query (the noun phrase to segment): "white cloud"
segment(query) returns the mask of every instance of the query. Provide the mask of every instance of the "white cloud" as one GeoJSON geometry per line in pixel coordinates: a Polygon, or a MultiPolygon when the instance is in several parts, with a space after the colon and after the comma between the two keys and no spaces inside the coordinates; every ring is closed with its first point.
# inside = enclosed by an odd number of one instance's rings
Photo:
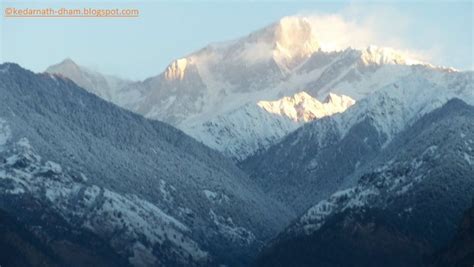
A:
{"type": "Polygon", "coordinates": [[[371,45],[394,48],[412,58],[424,61],[430,61],[433,55],[437,52],[438,48],[434,47],[430,50],[418,51],[411,48],[404,38],[410,33],[410,26],[413,22],[412,19],[406,16],[398,10],[389,8],[384,6],[374,6],[353,4],[336,14],[300,13],[300,15],[307,17],[312,25],[314,33],[320,44],[322,49],[327,51],[342,50],[348,47],[359,49],[363,49],[371,45]]]}
{"type": "Polygon", "coordinates": [[[366,28],[364,28],[353,22],[345,20],[341,15],[323,15],[319,16],[310,16],[308,18],[312,25],[313,30],[316,37],[321,44],[323,50],[340,50],[348,47],[359,48],[363,48],[370,44],[374,37],[372,31],[366,28]]]}

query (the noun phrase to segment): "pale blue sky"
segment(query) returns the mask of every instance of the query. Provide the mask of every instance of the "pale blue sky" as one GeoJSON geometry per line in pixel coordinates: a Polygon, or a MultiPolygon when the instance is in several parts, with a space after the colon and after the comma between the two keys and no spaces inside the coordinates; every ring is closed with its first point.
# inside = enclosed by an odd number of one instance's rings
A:
{"type": "Polygon", "coordinates": [[[59,2],[46,0],[30,2],[17,0],[12,2],[1,0],[3,5],[2,12],[4,7],[66,7],[139,8],[141,13],[139,18],[116,19],[88,19],[20,18],[8,19],[1,17],[0,62],[15,62],[35,71],[42,71],[48,66],[69,57],[81,64],[108,74],[114,74],[125,78],[142,79],[158,74],[174,59],[184,56],[203,47],[209,43],[238,38],[273,22],[284,16],[299,14],[320,17],[335,16],[344,24],[338,28],[342,35],[353,34],[354,27],[363,29],[352,37],[354,43],[371,43],[376,45],[389,46],[413,53],[434,64],[464,69],[473,69],[473,1],[426,2],[392,1],[377,2],[317,1],[238,1],[212,2],[146,1],[136,2],[110,1],[100,4],[96,1],[69,1],[59,2]]]}

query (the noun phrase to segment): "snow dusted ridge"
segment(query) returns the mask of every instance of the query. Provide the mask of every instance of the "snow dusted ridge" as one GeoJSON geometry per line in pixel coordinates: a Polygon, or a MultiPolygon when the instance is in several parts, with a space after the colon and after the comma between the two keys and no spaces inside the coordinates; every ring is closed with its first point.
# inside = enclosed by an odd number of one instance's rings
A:
{"type": "Polygon", "coordinates": [[[222,152],[227,156],[237,160],[242,160],[258,151],[262,150],[277,142],[284,136],[293,131],[305,123],[320,118],[342,112],[356,102],[348,96],[340,96],[331,93],[323,103],[304,92],[300,92],[290,97],[284,97],[275,101],[260,101],[255,104],[248,104],[242,107],[219,116],[216,118],[202,122],[198,122],[183,129],[187,133],[208,146],[222,152]]]}
{"type": "Polygon", "coordinates": [[[366,98],[360,101],[349,113],[345,113],[334,117],[338,125],[342,136],[346,135],[352,126],[368,117],[372,119],[376,127],[380,134],[385,135],[386,139],[385,144],[388,144],[394,136],[426,114],[442,106],[451,99],[456,98],[461,99],[470,105],[474,105],[474,85],[472,82],[474,77],[474,73],[456,73],[452,75],[447,74],[432,76],[433,75],[426,76],[422,74],[406,76],[395,83],[388,85],[366,98]]]}
{"type": "MultiPolygon", "coordinates": [[[[428,113],[406,128],[371,162],[357,166],[360,170],[356,175],[357,182],[353,186],[340,188],[318,202],[308,210],[269,245],[263,257],[272,263],[259,264],[265,266],[274,266],[287,259],[292,262],[303,259],[295,265],[308,266],[317,265],[322,262],[327,264],[348,265],[358,261],[362,266],[372,264],[379,255],[384,255],[375,266],[402,259],[401,263],[397,263],[393,266],[420,266],[427,255],[425,249],[417,253],[414,259],[403,259],[404,255],[417,250],[421,243],[439,247],[448,242],[458,230],[458,224],[462,219],[464,210],[471,206],[474,193],[474,166],[465,158],[474,155],[474,107],[458,99],[451,99],[440,108],[428,113]],[[349,246],[349,254],[338,254],[328,257],[335,250],[333,246],[326,250],[329,244],[339,248],[349,246]],[[410,249],[399,254],[396,252],[400,247],[410,249]],[[374,245],[389,253],[381,253],[374,245]],[[365,261],[360,259],[363,254],[367,255],[365,261]],[[388,244],[397,244],[395,249],[388,244]]],[[[341,167],[342,163],[338,162],[335,168],[341,167]]],[[[357,143],[357,137],[350,140],[357,143]]],[[[469,236],[466,231],[463,236],[469,236]]],[[[292,265],[290,262],[282,265],[292,265]]]]}
{"type": "Polygon", "coordinates": [[[191,230],[186,226],[151,203],[132,194],[122,194],[94,185],[89,185],[77,178],[64,171],[60,164],[49,161],[44,161],[35,151],[26,138],[21,138],[13,147],[2,155],[6,158],[5,162],[0,164],[0,186],[3,195],[8,197],[19,196],[32,197],[41,203],[56,211],[72,225],[77,225],[81,228],[90,230],[110,242],[111,246],[122,254],[127,256],[131,265],[140,266],[158,265],[164,260],[156,258],[152,250],[152,246],[161,246],[167,241],[171,251],[177,255],[179,259],[188,259],[192,262],[206,261],[208,256],[191,237],[191,230]]]}
{"type": "Polygon", "coordinates": [[[257,105],[268,112],[274,114],[286,117],[296,122],[306,122],[332,115],[336,113],[340,113],[344,111],[355,103],[355,100],[345,95],[339,96],[331,92],[323,103],[312,97],[305,92],[301,92],[289,97],[285,97],[276,101],[259,101],[257,105]]]}
{"type": "MultiPolygon", "coordinates": [[[[201,262],[201,256],[195,257],[189,251],[208,253],[212,261],[227,263],[232,260],[228,254],[250,255],[266,239],[276,234],[292,213],[286,207],[265,196],[246,174],[219,153],[201,144],[168,124],[146,119],[105,101],[79,87],[69,80],[49,74],[35,74],[12,63],[5,63],[0,68],[9,67],[8,73],[0,73],[0,95],[3,101],[0,107],[0,134],[2,142],[0,154],[0,176],[5,174],[5,179],[0,181],[0,194],[3,200],[15,203],[16,198],[45,200],[33,212],[38,213],[46,207],[54,208],[54,214],[74,222],[92,225],[90,229],[105,240],[112,240],[114,250],[134,260],[149,259],[151,263],[133,265],[162,266],[177,266],[201,262]],[[168,223],[179,233],[162,234],[168,223]],[[96,187],[101,188],[98,196],[86,196],[84,192],[97,191],[96,187]],[[9,194],[11,190],[27,193],[19,196],[9,194]],[[47,169],[47,175],[37,169],[47,169]],[[35,155],[40,156],[46,160],[37,160],[35,155]],[[182,260],[184,264],[172,264],[182,260]],[[111,234],[106,229],[114,229],[111,234]],[[209,196],[202,191],[208,190],[209,196]],[[69,215],[75,212],[85,213],[69,215]],[[82,218],[74,220],[76,215],[82,218]]],[[[4,209],[9,208],[8,212],[15,216],[24,213],[18,206],[5,204],[4,209]]]]}
{"type": "Polygon", "coordinates": [[[409,65],[426,64],[420,61],[409,57],[402,53],[392,48],[383,47],[379,47],[372,45],[363,50],[361,57],[363,63],[367,65],[375,64],[379,65],[388,64],[398,64],[409,65]]]}
{"type": "MultiPolygon", "coordinates": [[[[352,209],[361,210],[365,208],[375,207],[383,209],[399,209],[399,216],[416,216],[417,211],[423,203],[422,193],[430,194],[437,191],[432,187],[451,188],[446,193],[449,197],[444,196],[435,200],[426,200],[432,209],[436,210],[442,205],[437,205],[436,201],[458,201],[463,205],[470,205],[472,193],[465,193],[474,188],[472,177],[474,166],[470,159],[474,156],[474,108],[457,99],[452,100],[420,119],[407,129],[385,149],[374,163],[363,167],[355,186],[335,192],[329,197],[321,201],[309,209],[290,230],[310,234],[318,230],[330,216],[352,209]],[[406,201],[410,198],[414,198],[418,194],[415,201],[406,201]],[[450,177],[450,181],[446,181],[446,177],[450,177]],[[422,188],[428,185],[428,189],[422,188]]],[[[470,103],[474,104],[474,98],[470,98],[470,103]]],[[[442,213],[444,218],[452,218],[442,213]]]]}

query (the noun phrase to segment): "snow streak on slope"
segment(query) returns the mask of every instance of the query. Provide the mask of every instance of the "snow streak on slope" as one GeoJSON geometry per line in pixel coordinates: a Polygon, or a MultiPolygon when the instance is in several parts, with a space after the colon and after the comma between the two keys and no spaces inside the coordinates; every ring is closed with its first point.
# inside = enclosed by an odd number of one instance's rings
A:
{"type": "Polygon", "coordinates": [[[280,140],[282,137],[295,130],[306,122],[342,112],[354,103],[355,101],[346,96],[339,96],[331,93],[323,103],[304,92],[300,92],[290,97],[285,97],[275,101],[260,101],[255,104],[248,104],[235,110],[226,113],[208,121],[202,122],[198,122],[184,129],[184,131],[210,147],[222,152],[227,156],[240,161],[253,154],[266,148],[280,140]]]}

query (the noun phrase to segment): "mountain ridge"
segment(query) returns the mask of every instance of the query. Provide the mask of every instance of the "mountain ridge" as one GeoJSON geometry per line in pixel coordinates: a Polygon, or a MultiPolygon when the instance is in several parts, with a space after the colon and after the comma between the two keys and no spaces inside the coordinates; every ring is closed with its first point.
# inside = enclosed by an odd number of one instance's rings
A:
{"type": "Polygon", "coordinates": [[[391,266],[424,266],[426,256],[431,255],[452,238],[464,211],[471,205],[474,183],[471,178],[474,171],[474,166],[465,156],[472,157],[472,129],[474,125],[474,107],[458,99],[451,99],[442,106],[426,114],[399,134],[375,161],[359,174],[357,184],[353,187],[337,191],[308,210],[269,245],[259,258],[259,266],[284,266],[290,263],[299,266],[309,266],[317,262],[322,266],[354,265],[377,266],[384,264],[391,266]]]}
{"type": "MultiPolygon", "coordinates": [[[[2,139],[1,157],[5,159],[0,168],[2,195],[1,208],[14,213],[18,212],[6,200],[20,196],[30,196],[40,200],[41,205],[50,205],[65,218],[72,219],[79,215],[81,227],[91,227],[96,234],[115,244],[126,244],[115,248],[128,258],[139,259],[132,255],[143,252],[146,259],[156,263],[157,253],[163,252],[169,260],[173,258],[171,251],[177,251],[182,255],[188,255],[188,250],[204,256],[204,261],[228,262],[239,259],[229,254],[252,255],[251,247],[258,247],[264,239],[272,237],[291,215],[291,210],[259,193],[258,188],[251,186],[252,181],[229,160],[217,152],[197,142],[179,130],[164,123],[147,119],[103,100],[79,87],[72,81],[48,74],[35,74],[15,64],[1,64],[0,69],[0,101],[7,104],[0,106],[0,127],[2,139]],[[227,200],[216,202],[210,195],[227,200]],[[265,216],[270,216],[267,222],[263,223],[265,216]],[[253,212],[260,213],[251,219],[253,212]],[[120,228],[126,229],[114,234],[120,228]],[[156,244],[164,247],[153,248],[156,244]],[[275,213],[267,211],[278,209],[275,213]],[[71,204],[75,208],[67,209],[71,204]],[[124,242],[129,239],[134,242],[124,242]]],[[[190,263],[200,263],[182,256],[179,260],[190,263]]]]}

